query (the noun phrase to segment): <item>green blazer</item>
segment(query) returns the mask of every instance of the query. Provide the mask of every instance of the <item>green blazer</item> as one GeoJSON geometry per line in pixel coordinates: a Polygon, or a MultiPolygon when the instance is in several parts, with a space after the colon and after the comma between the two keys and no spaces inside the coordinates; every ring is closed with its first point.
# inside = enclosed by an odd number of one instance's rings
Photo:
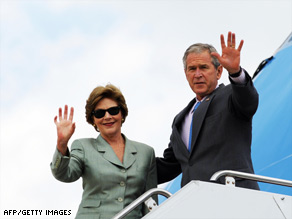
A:
{"type": "MultiPolygon", "coordinates": [[[[55,178],[63,182],[73,182],[82,177],[83,181],[83,193],[81,203],[80,203],[76,218],[85,219],[111,218],[116,214],[149,189],[157,187],[156,165],[155,158],[154,149],[147,145],[127,139],[124,135],[125,143],[125,149],[123,163],[121,163],[109,144],[99,135],[97,139],[89,138],[75,140],[72,144],[69,156],[64,156],[56,149],[51,166],[52,172],[55,178]]],[[[129,218],[141,218],[147,211],[144,203],[126,217],[129,218]]]]}

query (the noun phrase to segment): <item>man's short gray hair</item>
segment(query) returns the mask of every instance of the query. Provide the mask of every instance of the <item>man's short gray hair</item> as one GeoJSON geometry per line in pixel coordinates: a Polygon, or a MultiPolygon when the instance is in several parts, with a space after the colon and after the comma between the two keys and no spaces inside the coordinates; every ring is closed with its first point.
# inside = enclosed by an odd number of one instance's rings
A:
{"type": "Polygon", "coordinates": [[[186,62],[187,56],[191,53],[201,54],[203,52],[208,51],[211,56],[211,60],[213,65],[214,65],[216,69],[220,66],[220,63],[216,57],[211,55],[211,52],[216,52],[217,54],[217,51],[212,45],[200,43],[198,43],[191,45],[185,52],[183,58],[184,69],[186,70],[187,66],[186,67],[186,62]]]}

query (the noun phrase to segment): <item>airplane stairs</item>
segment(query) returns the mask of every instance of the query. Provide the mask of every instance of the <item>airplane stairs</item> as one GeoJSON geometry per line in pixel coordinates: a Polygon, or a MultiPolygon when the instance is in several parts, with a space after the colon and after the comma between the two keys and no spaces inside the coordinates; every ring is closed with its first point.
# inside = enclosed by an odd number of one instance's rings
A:
{"type": "Polygon", "coordinates": [[[185,186],[173,195],[164,189],[158,188],[149,190],[128,206],[116,215],[113,219],[119,219],[123,218],[137,206],[144,202],[150,211],[143,219],[157,219],[161,218],[166,219],[209,218],[222,218],[226,219],[249,218],[259,218],[272,219],[279,218],[292,219],[292,196],[236,187],[234,177],[238,177],[257,181],[285,186],[292,187],[292,181],[239,172],[226,170],[215,173],[210,180],[215,182],[220,176],[225,176],[225,185],[210,182],[192,181],[185,186]],[[159,207],[151,197],[158,194],[168,197],[159,207]]]}

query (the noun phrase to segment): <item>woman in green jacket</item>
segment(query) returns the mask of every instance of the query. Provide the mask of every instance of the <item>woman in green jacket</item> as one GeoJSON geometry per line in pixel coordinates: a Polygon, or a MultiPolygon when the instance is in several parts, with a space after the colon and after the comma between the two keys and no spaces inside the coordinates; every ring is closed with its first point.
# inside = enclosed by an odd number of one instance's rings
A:
{"type": "MultiPolygon", "coordinates": [[[[59,108],[59,116],[56,116],[54,120],[57,128],[57,147],[51,165],[51,169],[55,178],[63,182],[73,182],[82,177],[83,183],[83,194],[76,218],[111,218],[146,191],[157,186],[157,182],[155,156],[153,148],[144,144],[130,140],[121,132],[121,127],[125,120],[128,114],[127,106],[124,98],[120,90],[112,85],[96,87],[91,93],[86,104],[86,120],[90,124],[100,133],[97,138],[84,138],[73,141],[70,153],[67,145],[69,140],[73,134],[75,129],[75,124],[73,121],[74,108],[71,106],[70,113],[66,104],[64,108],[64,113],[62,113],[62,108],[59,108]]],[[[129,214],[126,218],[140,218],[147,213],[146,205],[141,205],[129,214]]]]}

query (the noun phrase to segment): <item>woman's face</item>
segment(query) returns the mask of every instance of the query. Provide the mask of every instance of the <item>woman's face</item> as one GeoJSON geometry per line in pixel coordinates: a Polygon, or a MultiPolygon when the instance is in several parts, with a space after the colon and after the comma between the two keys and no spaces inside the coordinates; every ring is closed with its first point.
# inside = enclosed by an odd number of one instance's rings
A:
{"type": "MultiPolygon", "coordinates": [[[[93,116],[94,119],[94,123],[97,127],[101,134],[103,138],[107,139],[108,138],[112,138],[121,135],[122,117],[121,110],[119,110],[118,114],[114,115],[111,115],[107,110],[105,113],[103,117],[101,118],[97,118],[93,116]]],[[[106,110],[113,107],[117,107],[118,106],[117,102],[111,99],[108,98],[104,98],[99,101],[94,110],[106,110]]]]}

